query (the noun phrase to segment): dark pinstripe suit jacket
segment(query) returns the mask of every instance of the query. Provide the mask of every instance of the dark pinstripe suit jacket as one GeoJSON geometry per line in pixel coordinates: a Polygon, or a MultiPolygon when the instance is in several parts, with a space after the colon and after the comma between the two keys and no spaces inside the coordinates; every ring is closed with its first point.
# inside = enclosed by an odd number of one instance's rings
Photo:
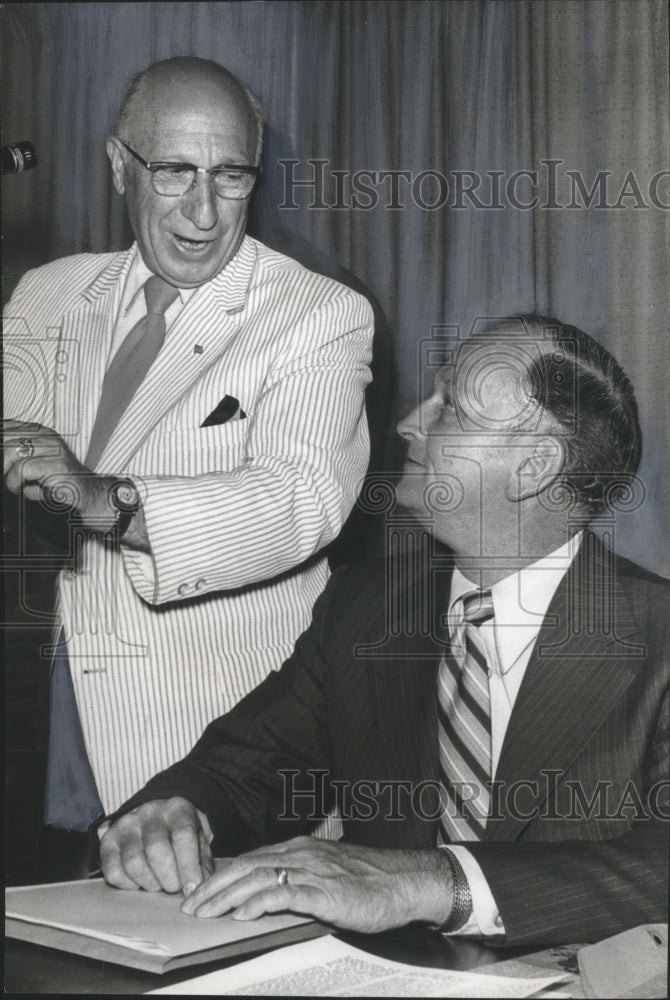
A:
{"type": "MultiPolygon", "coordinates": [[[[471,846],[490,884],[505,925],[507,943],[550,943],[596,939],[641,922],[666,919],[668,822],[652,816],[668,812],[668,701],[667,582],[608,552],[590,533],[550,605],[515,704],[498,766],[496,803],[483,842],[471,846]]],[[[451,574],[447,563],[435,555],[428,574],[408,568],[397,581],[381,561],[337,572],[317,603],[311,628],[299,639],[293,656],[228,714],[211,724],[188,758],[157,776],[123,810],[150,799],[182,794],[209,814],[219,845],[229,852],[302,832],[315,797],[296,795],[287,802],[287,789],[322,787],[321,769],[342,785],[345,839],[362,845],[426,848],[435,844],[436,824],[429,798],[438,773],[435,698],[436,672],[445,638],[439,623],[451,574]],[[419,801],[416,791],[423,781],[425,793],[419,801]]]]}

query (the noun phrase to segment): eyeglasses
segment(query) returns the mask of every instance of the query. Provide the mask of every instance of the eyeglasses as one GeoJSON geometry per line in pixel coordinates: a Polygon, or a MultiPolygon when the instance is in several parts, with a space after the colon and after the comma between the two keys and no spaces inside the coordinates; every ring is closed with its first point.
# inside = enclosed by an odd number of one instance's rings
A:
{"type": "Polygon", "coordinates": [[[180,196],[186,194],[194,186],[197,172],[211,176],[214,192],[223,199],[243,199],[249,196],[261,171],[259,166],[222,164],[209,170],[192,164],[164,161],[148,162],[127,144],[119,139],[124,148],[145,168],[150,171],[152,186],[158,194],[168,196],[180,196]]]}

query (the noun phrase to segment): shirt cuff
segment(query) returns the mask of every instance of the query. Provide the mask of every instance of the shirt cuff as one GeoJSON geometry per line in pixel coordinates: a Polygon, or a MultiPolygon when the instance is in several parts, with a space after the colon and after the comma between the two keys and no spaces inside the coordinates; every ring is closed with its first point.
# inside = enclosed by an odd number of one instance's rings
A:
{"type": "Polygon", "coordinates": [[[483,936],[488,937],[504,935],[505,931],[502,919],[486,879],[478,863],[466,848],[461,845],[444,845],[444,849],[451,851],[461,865],[471,891],[473,910],[471,917],[459,930],[452,933],[456,936],[483,936]]]}

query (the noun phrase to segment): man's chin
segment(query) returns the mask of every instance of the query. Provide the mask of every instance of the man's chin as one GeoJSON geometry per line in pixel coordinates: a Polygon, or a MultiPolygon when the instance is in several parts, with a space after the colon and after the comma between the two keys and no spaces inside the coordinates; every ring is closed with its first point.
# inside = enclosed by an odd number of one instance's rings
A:
{"type": "Polygon", "coordinates": [[[210,253],[205,253],[198,257],[172,258],[165,262],[161,270],[161,276],[177,287],[182,288],[198,287],[213,279],[222,269],[225,265],[210,253]]]}
{"type": "Polygon", "coordinates": [[[223,244],[221,239],[214,240],[188,241],[181,239],[174,233],[168,233],[161,236],[160,245],[152,246],[150,255],[141,255],[152,271],[174,286],[181,288],[195,288],[215,278],[236,254],[240,241],[223,244]]]}
{"type": "Polygon", "coordinates": [[[424,500],[424,486],[422,481],[420,485],[417,476],[412,476],[408,477],[404,476],[397,485],[396,490],[396,501],[397,505],[410,514],[418,521],[422,523],[426,521],[429,517],[424,500]]]}

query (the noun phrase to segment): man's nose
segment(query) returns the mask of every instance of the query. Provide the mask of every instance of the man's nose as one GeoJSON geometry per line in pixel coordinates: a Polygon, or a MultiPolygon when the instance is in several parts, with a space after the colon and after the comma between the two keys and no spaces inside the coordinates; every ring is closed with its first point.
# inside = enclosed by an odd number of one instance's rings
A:
{"type": "Polygon", "coordinates": [[[212,229],[216,225],[219,215],[218,211],[217,196],[213,188],[210,175],[197,173],[195,178],[195,182],[189,192],[182,197],[182,214],[188,219],[199,229],[204,231],[212,229]]]}
{"type": "Polygon", "coordinates": [[[418,440],[425,437],[425,405],[427,404],[423,403],[418,405],[405,417],[398,422],[396,431],[405,441],[418,440]]]}

